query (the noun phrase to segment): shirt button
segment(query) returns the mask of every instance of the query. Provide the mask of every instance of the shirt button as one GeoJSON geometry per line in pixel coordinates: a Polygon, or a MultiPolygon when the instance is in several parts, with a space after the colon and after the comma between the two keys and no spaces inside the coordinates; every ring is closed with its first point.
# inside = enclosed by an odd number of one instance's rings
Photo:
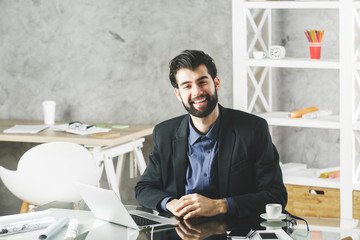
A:
{"type": "Polygon", "coordinates": [[[204,176],[206,177],[207,175],[205,172],[204,176]]]}
{"type": "Polygon", "coordinates": [[[210,153],[212,151],[207,151],[207,153],[210,153]]]}

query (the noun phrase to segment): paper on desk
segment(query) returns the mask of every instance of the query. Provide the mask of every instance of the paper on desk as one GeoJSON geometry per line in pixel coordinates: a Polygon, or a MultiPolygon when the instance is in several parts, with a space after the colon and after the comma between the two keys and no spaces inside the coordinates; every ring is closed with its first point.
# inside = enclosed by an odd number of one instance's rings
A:
{"type": "Polygon", "coordinates": [[[88,135],[97,133],[108,132],[112,130],[109,128],[102,128],[94,126],[85,130],[77,129],[71,129],[68,124],[62,124],[60,125],[56,125],[51,127],[52,130],[57,131],[63,131],[79,135],[88,135]]]}
{"type": "Polygon", "coordinates": [[[5,216],[0,217],[0,237],[10,235],[10,234],[21,233],[29,231],[32,231],[44,228],[55,222],[55,219],[50,211],[46,209],[46,211],[35,212],[29,213],[17,214],[5,216]]]}
{"type": "Polygon", "coordinates": [[[12,127],[4,130],[3,132],[6,133],[32,133],[34,134],[46,129],[46,128],[50,127],[47,125],[16,125],[12,127]]]}

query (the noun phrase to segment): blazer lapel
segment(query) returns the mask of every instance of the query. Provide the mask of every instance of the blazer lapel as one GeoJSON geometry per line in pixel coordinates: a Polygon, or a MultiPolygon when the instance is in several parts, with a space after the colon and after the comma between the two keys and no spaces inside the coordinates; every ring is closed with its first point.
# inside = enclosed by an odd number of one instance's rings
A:
{"type": "Polygon", "coordinates": [[[219,189],[220,197],[226,196],[228,185],[230,170],[231,162],[235,140],[235,135],[233,131],[233,126],[231,122],[231,116],[229,116],[229,112],[227,110],[220,106],[221,114],[221,123],[219,135],[219,144],[218,149],[219,147],[217,166],[218,164],[218,185],[219,189]]]}
{"type": "Polygon", "coordinates": [[[177,192],[180,196],[184,195],[185,193],[186,176],[186,172],[188,164],[187,150],[188,144],[188,114],[187,116],[183,118],[182,122],[181,122],[172,144],[173,144],[173,162],[175,177],[177,192]]]}

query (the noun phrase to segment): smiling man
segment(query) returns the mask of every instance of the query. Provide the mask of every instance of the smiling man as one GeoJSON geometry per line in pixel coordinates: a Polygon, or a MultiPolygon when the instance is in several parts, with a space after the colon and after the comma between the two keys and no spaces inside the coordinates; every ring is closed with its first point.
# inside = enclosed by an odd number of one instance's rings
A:
{"type": "Polygon", "coordinates": [[[156,126],[153,133],[154,147],[149,157],[150,162],[135,188],[136,198],[141,205],[153,209],[170,212],[176,216],[186,219],[202,216],[212,216],[223,214],[240,217],[248,217],[265,212],[265,204],[270,203],[280,203],[284,209],[287,202],[287,193],[283,183],[278,153],[271,139],[266,121],[254,115],[236,110],[225,108],[218,104],[217,92],[220,88],[220,81],[213,59],[202,51],[192,50],[186,50],[170,61],[170,70],[169,77],[177,98],[183,105],[189,114],[165,121],[156,126]]]}

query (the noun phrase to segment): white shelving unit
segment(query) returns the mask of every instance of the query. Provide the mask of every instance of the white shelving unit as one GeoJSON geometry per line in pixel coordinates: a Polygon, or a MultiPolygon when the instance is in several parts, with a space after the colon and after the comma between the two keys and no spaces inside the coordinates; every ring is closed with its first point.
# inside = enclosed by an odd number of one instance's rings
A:
{"type": "Polygon", "coordinates": [[[353,190],[360,190],[360,171],[359,167],[360,157],[360,67],[359,57],[360,53],[359,47],[360,43],[360,2],[349,0],[327,1],[259,1],[232,0],[233,34],[233,107],[248,112],[259,112],[258,103],[262,105],[262,113],[257,114],[266,119],[270,126],[281,126],[310,128],[333,129],[338,130],[340,135],[340,148],[339,159],[341,178],[335,179],[321,179],[314,177],[311,168],[295,176],[283,176],[286,184],[323,187],[340,189],[340,201],[342,225],[347,226],[353,226],[352,211],[353,202],[352,197],[353,190]],[[302,58],[286,58],[279,60],[272,60],[268,58],[257,60],[253,59],[251,54],[255,45],[263,51],[267,52],[272,43],[272,9],[334,9],[339,11],[339,59],[329,59],[313,60],[302,58]],[[299,119],[288,119],[288,112],[274,112],[272,108],[272,72],[274,68],[290,68],[331,69],[339,72],[339,77],[340,115],[332,116],[315,120],[299,119]],[[253,92],[248,92],[250,85],[253,92]]]}

